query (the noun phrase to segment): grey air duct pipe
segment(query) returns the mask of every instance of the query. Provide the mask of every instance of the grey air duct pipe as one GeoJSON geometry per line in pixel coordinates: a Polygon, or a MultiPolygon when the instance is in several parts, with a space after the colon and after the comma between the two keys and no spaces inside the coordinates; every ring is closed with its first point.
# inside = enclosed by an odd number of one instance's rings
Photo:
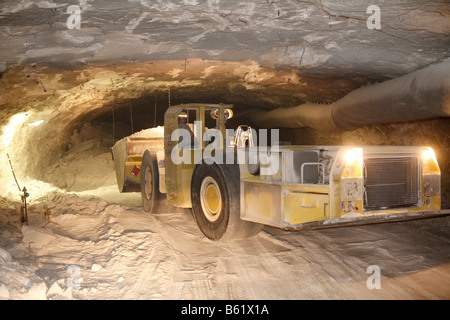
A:
{"type": "Polygon", "coordinates": [[[356,89],[332,104],[320,104],[308,103],[292,108],[281,108],[270,111],[259,110],[251,115],[255,125],[265,128],[295,128],[308,127],[323,131],[352,130],[367,125],[394,123],[429,119],[450,116],[450,62],[443,62],[382,83],[356,89]]]}

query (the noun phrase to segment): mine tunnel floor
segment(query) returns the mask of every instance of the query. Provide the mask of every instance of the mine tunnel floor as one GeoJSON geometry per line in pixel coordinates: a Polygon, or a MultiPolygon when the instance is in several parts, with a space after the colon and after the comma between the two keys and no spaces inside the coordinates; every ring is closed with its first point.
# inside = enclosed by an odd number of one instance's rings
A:
{"type": "MultiPolygon", "coordinates": [[[[31,207],[28,226],[17,227],[18,216],[14,210],[7,210],[7,215],[2,218],[1,247],[12,255],[2,260],[5,270],[0,276],[7,287],[9,298],[20,299],[244,299],[448,299],[450,295],[449,231],[450,216],[406,222],[299,232],[290,232],[267,227],[255,238],[223,244],[212,242],[203,237],[188,210],[150,215],[143,212],[136,204],[140,203],[140,196],[116,197],[114,203],[93,196],[61,193],[31,207]],[[49,205],[51,223],[43,229],[41,212],[49,205]],[[374,266],[378,268],[380,276],[377,288],[372,276],[374,266]]],[[[111,196],[112,189],[105,188],[102,193],[108,200],[111,196]]]]}

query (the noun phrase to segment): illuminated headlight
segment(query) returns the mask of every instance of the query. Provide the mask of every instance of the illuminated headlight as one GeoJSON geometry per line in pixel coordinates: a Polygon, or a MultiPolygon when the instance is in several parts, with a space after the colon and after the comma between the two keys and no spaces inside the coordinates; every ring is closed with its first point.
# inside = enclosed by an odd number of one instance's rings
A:
{"type": "Polygon", "coordinates": [[[429,175],[436,175],[440,176],[440,170],[436,157],[435,153],[432,148],[428,147],[427,147],[423,149],[422,154],[422,164],[423,172],[422,172],[424,176],[425,177],[429,175]]]}
{"type": "Polygon", "coordinates": [[[362,149],[358,148],[356,148],[354,149],[348,150],[344,155],[344,159],[346,164],[349,165],[353,165],[361,161],[362,161],[362,149]]]}
{"type": "Polygon", "coordinates": [[[440,209],[440,201],[441,179],[440,169],[436,157],[435,153],[431,147],[425,147],[422,151],[422,163],[423,185],[423,200],[425,205],[435,209],[440,209]]]}
{"type": "Polygon", "coordinates": [[[344,215],[349,212],[362,212],[362,202],[364,190],[363,179],[363,152],[362,148],[353,148],[345,151],[342,156],[342,159],[344,163],[344,167],[341,176],[340,184],[341,204],[341,211],[344,215]]]}
{"type": "Polygon", "coordinates": [[[363,153],[362,148],[354,148],[346,151],[343,156],[344,164],[345,164],[343,173],[342,174],[342,178],[362,178],[363,160],[363,153]]]}
{"type": "Polygon", "coordinates": [[[423,150],[422,155],[423,160],[427,162],[430,161],[436,161],[436,157],[433,149],[429,147],[423,150]]]}

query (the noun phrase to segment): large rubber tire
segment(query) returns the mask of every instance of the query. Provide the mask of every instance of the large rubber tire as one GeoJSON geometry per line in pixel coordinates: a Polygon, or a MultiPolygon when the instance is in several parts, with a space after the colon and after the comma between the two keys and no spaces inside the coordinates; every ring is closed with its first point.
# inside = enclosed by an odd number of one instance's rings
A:
{"type": "Polygon", "coordinates": [[[152,213],[156,212],[160,206],[163,197],[159,190],[159,174],[156,156],[152,156],[150,152],[146,150],[143,156],[141,166],[141,190],[142,202],[144,211],[152,213]]]}
{"type": "Polygon", "coordinates": [[[263,225],[256,223],[245,221],[240,219],[240,184],[239,169],[238,165],[230,164],[223,165],[213,164],[208,165],[203,163],[198,165],[194,170],[192,178],[191,187],[192,210],[194,218],[201,231],[208,239],[216,241],[226,241],[247,238],[254,236],[262,229],[263,225]]]}

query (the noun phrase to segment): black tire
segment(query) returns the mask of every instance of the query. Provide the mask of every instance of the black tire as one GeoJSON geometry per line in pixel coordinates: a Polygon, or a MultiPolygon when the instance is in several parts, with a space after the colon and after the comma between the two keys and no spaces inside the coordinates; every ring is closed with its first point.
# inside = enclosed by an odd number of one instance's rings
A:
{"type": "Polygon", "coordinates": [[[141,166],[141,190],[142,202],[144,211],[148,212],[153,213],[157,211],[161,204],[162,199],[162,195],[159,190],[159,174],[156,156],[152,156],[150,152],[146,150],[143,156],[141,166]]]}
{"type": "Polygon", "coordinates": [[[262,229],[263,225],[256,223],[245,221],[240,219],[240,184],[239,169],[238,165],[199,164],[195,169],[193,173],[191,186],[192,211],[195,220],[202,233],[210,240],[219,241],[224,241],[247,238],[254,236],[262,229]],[[219,189],[221,201],[212,201],[213,203],[210,207],[207,200],[202,200],[202,196],[207,197],[207,193],[215,194],[219,189]]]}

